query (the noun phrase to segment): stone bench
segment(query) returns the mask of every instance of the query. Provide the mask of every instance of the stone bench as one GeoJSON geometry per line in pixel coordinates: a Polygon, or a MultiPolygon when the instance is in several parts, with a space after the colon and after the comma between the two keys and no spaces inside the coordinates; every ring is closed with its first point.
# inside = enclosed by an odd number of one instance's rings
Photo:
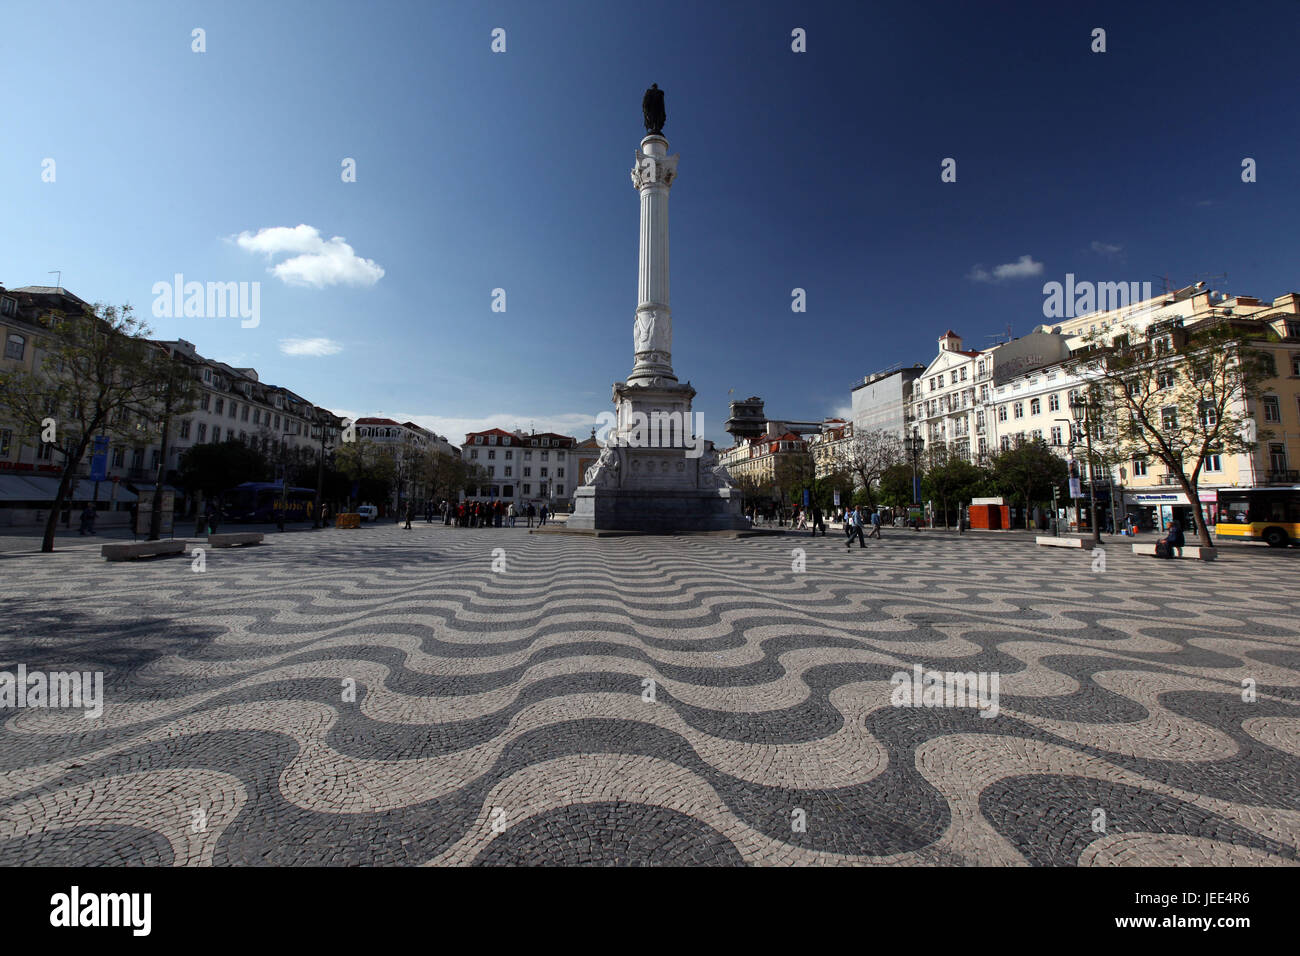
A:
{"type": "MultiPolygon", "coordinates": [[[[1217,549],[1199,546],[1185,546],[1180,549],[1175,549],[1178,557],[1188,557],[1197,558],[1203,561],[1213,561],[1217,559],[1217,549]]],[[[1132,553],[1141,554],[1152,556],[1156,556],[1156,541],[1146,543],[1136,543],[1132,545],[1132,553]]]]}
{"type": "Polygon", "coordinates": [[[1086,545],[1084,539],[1069,537],[1041,536],[1036,536],[1036,544],[1044,546],[1071,548],[1082,548],[1086,545]]]}
{"type": "Polygon", "coordinates": [[[101,555],[108,561],[120,561],[159,555],[182,554],[186,549],[186,541],[182,539],[167,539],[169,540],[129,542],[105,544],[101,546],[101,555]]]}
{"type": "Polygon", "coordinates": [[[208,546],[212,548],[224,548],[260,544],[265,536],[261,533],[249,532],[211,533],[207,539],[208,546]]]}

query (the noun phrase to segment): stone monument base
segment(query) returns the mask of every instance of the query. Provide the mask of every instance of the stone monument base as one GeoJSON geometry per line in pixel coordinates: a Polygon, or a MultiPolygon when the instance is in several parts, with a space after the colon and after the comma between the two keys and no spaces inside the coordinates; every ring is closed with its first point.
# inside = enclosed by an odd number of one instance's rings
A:
{"type": "Polygon", "coordinates": [[[578,530],[616,530],[666,534],[675,532],[751,530],[751,523],[741,515],[741,492],[730,488],[706,489],[685,489],[613,488],[581,486],[575,490],[574,510],[566,522],[566,528],[578,530]]]}

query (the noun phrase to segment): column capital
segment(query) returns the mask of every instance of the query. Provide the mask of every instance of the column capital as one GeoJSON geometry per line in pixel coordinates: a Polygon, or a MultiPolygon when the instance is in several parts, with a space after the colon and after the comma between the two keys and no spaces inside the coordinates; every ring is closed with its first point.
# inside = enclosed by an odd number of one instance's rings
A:
{"type": "Polygon", "coordinates": [[[666,156],[661,152],[636,150],[635,164],[631,171],[632,183],[638,191],[648,186],[659,185],[670,187],[676,176],[679,154],[666,156]]]}

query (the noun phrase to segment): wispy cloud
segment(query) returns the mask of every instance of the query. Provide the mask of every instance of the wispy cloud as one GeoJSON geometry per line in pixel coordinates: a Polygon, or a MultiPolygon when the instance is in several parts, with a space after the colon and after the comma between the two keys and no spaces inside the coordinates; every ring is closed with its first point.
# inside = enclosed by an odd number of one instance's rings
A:
{"type": "Polygon", "coordinates": [[[994,283],[1009,279],[1020,279],[1041,275],[1043,271],[1043,264],[1032,259],[1031,255],[1026,254],[1021,256],[1016,262],[998,265],[987,271],[982,265],[977,265],[967,274],[967,278],[976,281],[994,283]]]}
{"type": "Polygon", "coordinates": [[[1093,252],[1105,256],[1114,256],[1123,251],[1123,246],[1099,241],[1094,241],[1089,245],[1093,252]]]}
{"type": "Polygon", "coordinates": [[[352,248],[340,235],[325,240],[316,228],[303,224],[293,227],[270,227],[259,230],[256,234],[246,231],[234,238],[235,243],[245,251],[265,255],[269,261],[278,255],[291,255],[268,270],[273,275],[290,285],[304,285],[319,288],[340,284],[363,286],[374,285],[386,272],[372,260],[358,257],[352,248]]]}
{"type": "Polygon", "coordinates": [[[281,340],[279,346],[283,354],[293,356],[321,357],[336,354],[342,351],[342,345],[328,338],[319,337],[317,338],[293,338],[281,340]]]}

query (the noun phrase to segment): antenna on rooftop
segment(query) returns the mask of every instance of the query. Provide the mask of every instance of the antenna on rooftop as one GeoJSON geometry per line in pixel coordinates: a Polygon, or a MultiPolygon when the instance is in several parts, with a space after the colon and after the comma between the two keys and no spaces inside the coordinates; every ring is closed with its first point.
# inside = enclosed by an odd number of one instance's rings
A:
{"type": "Polygon", "coordinates": [[[46,274],[57,274],[56,284],[56,288],[61,291],[61,270],[51,270],[46,274]]]}

